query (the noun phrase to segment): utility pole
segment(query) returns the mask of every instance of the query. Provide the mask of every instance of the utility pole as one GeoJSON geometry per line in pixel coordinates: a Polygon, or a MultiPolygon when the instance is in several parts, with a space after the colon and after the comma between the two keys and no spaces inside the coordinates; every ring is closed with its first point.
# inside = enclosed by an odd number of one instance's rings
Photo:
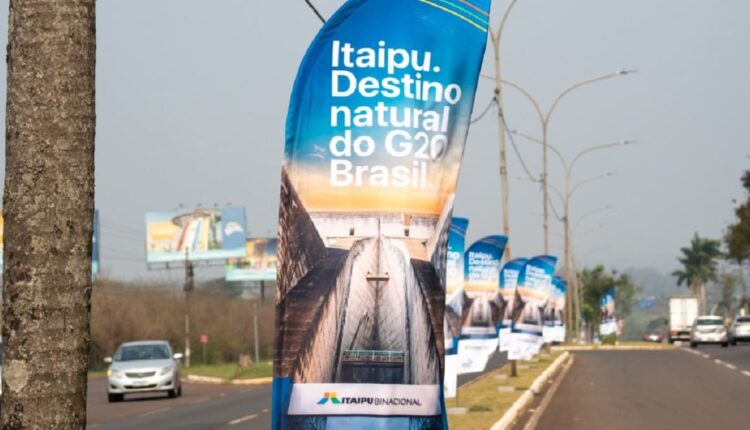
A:
{"type": "Polygon", "coordinates": [[[190,302],[191,294],[194,288],[194,272],[192,263],[189,258],[189,250],[186,248],[185,255],[185,281],[183,290],[185,294],[185,311],[184,315],[185,325],[185,342],[184,351],[185,367],[190,368],[190,358],[191,354],[190,343],[190,302]]]}

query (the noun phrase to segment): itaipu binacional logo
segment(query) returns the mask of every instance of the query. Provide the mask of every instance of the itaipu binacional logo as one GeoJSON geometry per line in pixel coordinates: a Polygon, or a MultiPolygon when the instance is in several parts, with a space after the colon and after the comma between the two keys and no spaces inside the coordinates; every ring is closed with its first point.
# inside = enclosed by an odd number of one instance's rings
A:
{"type": "Polygon", "coordinates": [[[324,405],[329,403],[336,405],[340,404],[351,405],[362,405],[385,406],[422,406],[421,400],[416,398],[381,397],[342,397],[339,399],[336,392],[324,392],[323,396],[317,403],[317,405],[324,405]]]}
{"type": "Polygon", "coordinates": [[[337,396],[336,392],[324,392],[323,396],[319,401],[317,404],[320,405],[326,404],[329,400],[333,404],[340,404],[340,402],[337,396]]]}

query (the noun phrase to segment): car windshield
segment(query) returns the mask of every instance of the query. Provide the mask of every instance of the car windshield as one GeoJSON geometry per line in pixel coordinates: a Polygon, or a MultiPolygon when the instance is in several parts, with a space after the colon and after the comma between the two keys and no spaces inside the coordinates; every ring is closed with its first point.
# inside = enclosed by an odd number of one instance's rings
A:
{"type": "Polygon", "coordinates": [[[750,323],[750,316],[744,316],[742,317],[738,317],[736,320],[736,322],[741,323],[750,323]]]}
{"type": "Polygon", "coordinates": [[[119,348],[114,358],[114,361],[126,361],[149,360],[154,360],[169,359],[170,355],[168,347],[166,345],[158,344],[153,344],[149,345],[135,345],[123,346],[119,348]]]}
{"type": "Polygon", "coordinates": [[[708,325],[722,325],[722,320],[720,319],[698,319],[697,321],[697,325],[703,326],[708,325]]]}

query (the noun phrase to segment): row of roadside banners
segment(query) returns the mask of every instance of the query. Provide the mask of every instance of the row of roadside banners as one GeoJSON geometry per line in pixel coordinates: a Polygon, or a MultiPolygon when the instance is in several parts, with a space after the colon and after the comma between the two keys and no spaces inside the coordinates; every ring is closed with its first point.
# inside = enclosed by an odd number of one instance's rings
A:
{"type": "Polygon", "coordinates": [[[507,352],[509,360],[530,360],[537,354],[544,343],[563,342],[565,335],[565,301],[567,285],[566,281],[554,275],[557,258],[549,255],[513,259],[502,265],[502,258],[508,238],[500,235],[487,236],[475,242],[466,249],[465,242],[469,219],[453,217],[449,232],[445,281],[446,295],[446,306],[444,327],[445,357],[444,397],[451,398],[456,396],[458,374],[483,372],[490,357],[496,351],[507,352]]]}

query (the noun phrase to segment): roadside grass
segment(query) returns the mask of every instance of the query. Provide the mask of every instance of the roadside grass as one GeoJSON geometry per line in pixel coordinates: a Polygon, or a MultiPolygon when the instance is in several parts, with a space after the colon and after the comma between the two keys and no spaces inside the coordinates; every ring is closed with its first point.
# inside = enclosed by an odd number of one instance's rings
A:
{"type": "Polygon", "coordinates": [[[269,360],[256,363],[249,369],[242,369],[238,368],[237,363],[223,363],[202,365],[204,364],[193,365],[189,368],[182,368],[182,373],[199,376],[214,377],[227,380],[244,379],[249,379],[265,377],[269,377],[273,375],[273,362],[269,360]]]}
{"type": "Polygon", "coordinates": [[[509,374],[509,364],[489,373],[459,389],[457,398],[446,399],[446,408],[460,407],[468,409],[465,415],[449,414],[448,419],[450,429],[468,430],[488,429],[503,416],[503,415],[533,382],[562,352],[554,352],[550,354],[541,354],[538,360],[526,361],[518,361],[518,377],[506,379],[502,376],[509,374]],[[512,386],[514,391],[498,391],[499,386],[512,386]]]}

